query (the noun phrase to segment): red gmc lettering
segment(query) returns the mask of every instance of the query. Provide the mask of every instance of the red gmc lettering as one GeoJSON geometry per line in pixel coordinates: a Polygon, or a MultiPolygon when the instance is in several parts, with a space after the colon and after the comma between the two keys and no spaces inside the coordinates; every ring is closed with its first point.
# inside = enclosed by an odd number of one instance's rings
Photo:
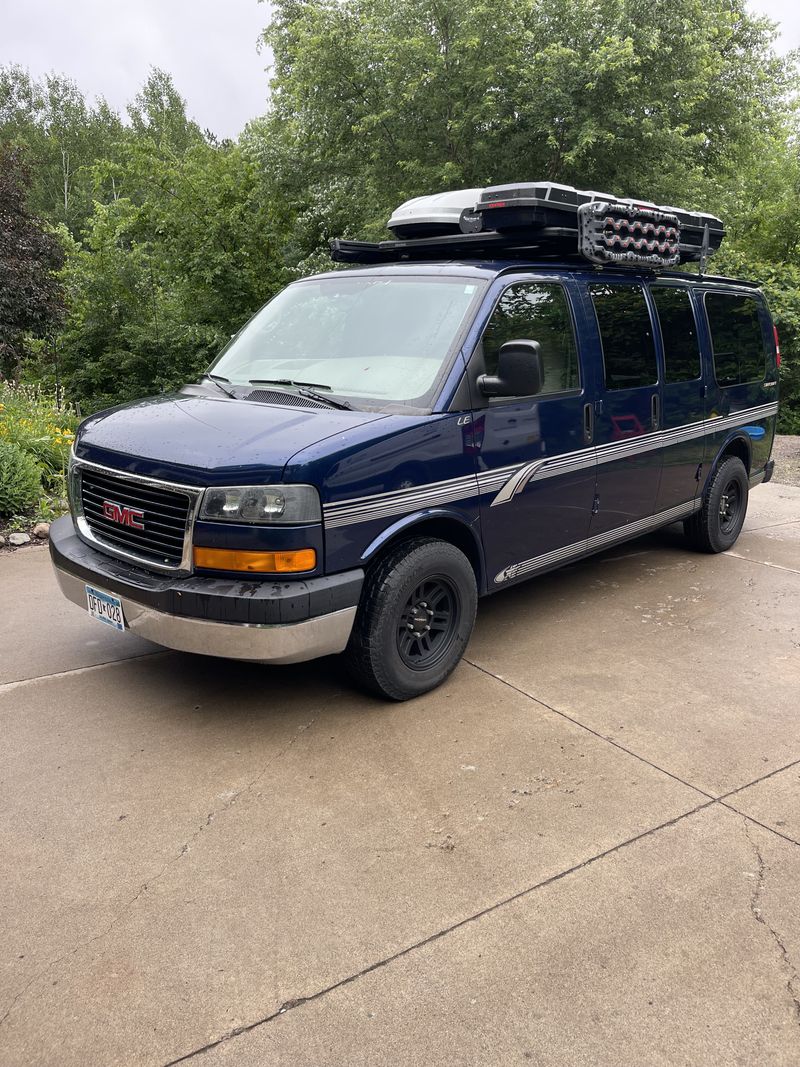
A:
{"type": "Polygon", "coordinates": [[[115,502],[106,500],[102,506],[104,517],[113,522],[126,526],[142,530],[144,529],[144,511],[128,507],[115,502]]]}

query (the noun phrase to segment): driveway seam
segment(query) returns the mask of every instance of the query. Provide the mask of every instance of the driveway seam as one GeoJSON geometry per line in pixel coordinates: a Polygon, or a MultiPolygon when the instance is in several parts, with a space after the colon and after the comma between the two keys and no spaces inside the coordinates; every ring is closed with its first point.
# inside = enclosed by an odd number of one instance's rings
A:
{"type": "Polygon", "coordinates": [[[742,534],[754,533],[764,529],[768,529],[788,525],[796,525],[800,520],[796,519],[791,520],[787,520],[776,523],[769,523],[759,526],[747,526],[742,529],[742,534]]]}
{"type": "Polygon", "coordinates": [[[720,806],[733,813],[740,816],[750,822],[774,834],[786,842],[794,845],[800,847],[800,842],[788,835],[763,822],[723,801],[719,801],[720,806]]]}
{"type": "Polygon", "coordinates": [[[0,696],[21,686],[33,684],[37,682],[73,676],[94,671],[106,667],[124,663],[136,662],[143,659],[174,654],[174,650],[168,649],[157,649],[156,651],[143,653],[133,656],[116,659],[69,669],[58,672],[8,681],[0,684],[0,696]]]}
{"type": "Polygon", "coordinates": [[[708,792],[653,762],[609,737],[595,730],[561,710],[556,708],[474,662],[465,658],[465,662],[530,700],[551,711],[600,740],[604,741],[653,769],[708,798],[713,800],[730,811],[745,817],[789,843],[800,846],[799,841],[767,824],[762,823],[726,802],[730,798],[743,791],[759,784],[776,775],[800,765],[800,758],[772,770],[727,792],[716,795],[708,792]]]}
{"type": "Polygon", "coordinates": [[[543,880],[491,904],[392,954],[370,964],[359,971],[307,996],[291,999],[285,1002],[276,1010],[252,1023],[236,1027],[210,1042],[167,1062],[163,1067],[174,1067],[209,1051],[239,1036],[246,1034],[303,1005],[313,1002],[366,976],[482,918],[539,890],[543,889],[604,859],[629,846],[649,837],[715,805],[717,801],[713,798],[664,822],[650,828],[543,880]]]}
{"type": "Polygon", "coordinates": [[[768,772],[754,780],[737,787],[734,789],[719,795],[716,799],[722,802],[735,795],[741,792],[765,781],[787,770],[791,769],[800,765],[800,758],[799,758],[768,772]]]}
{"type": "Polygon", "coordinates": [[[774,569],[779,569],[791,573],[800,574],[800,569],[793,568],[778,564],[756,559],[728,550],[724,555],[774,569]]]}
{"type": "Polygon", "coordinates": [[[536,703],[600,740],[609,744],[653,769],[669,777],[688,788],[711,800],[718,801],[719,797],[683,779],[678,775],[658,765],[611,738],[597,731],[571,716],[567,713],[549,704],[516,685],[475,662],[464,657],[464,662],[530,700],[536,703]]]}

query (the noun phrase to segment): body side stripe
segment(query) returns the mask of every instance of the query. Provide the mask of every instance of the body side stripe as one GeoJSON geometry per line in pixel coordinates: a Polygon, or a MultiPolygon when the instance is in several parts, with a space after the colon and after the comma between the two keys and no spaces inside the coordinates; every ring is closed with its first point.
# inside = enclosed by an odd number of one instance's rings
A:
{"type": "Polygon", "coordinates": [[[608,547],[616,542],[634,537],[662,525],[666,525],[687,517],[702,506],[702,501],[694,500],[667,510],[601,533],[528,560],[509,565],[495,576],[494,581],[497,585],[525,574],[530,574],[566,560],[608,547]]]}
{"type": "Polygon", "coordinates": [[[507,466],[436,482],[324,504],[325,525],[332,528],[389,517],[423,507],[446,503],[498,491],[491,507],[507,503],[533,479],[546,479],[702,437],[775,415],[779,406],[775,401],[726,415],[595,447],[585,448],[551,457],[542,457],[528,464],[507,466]]]}

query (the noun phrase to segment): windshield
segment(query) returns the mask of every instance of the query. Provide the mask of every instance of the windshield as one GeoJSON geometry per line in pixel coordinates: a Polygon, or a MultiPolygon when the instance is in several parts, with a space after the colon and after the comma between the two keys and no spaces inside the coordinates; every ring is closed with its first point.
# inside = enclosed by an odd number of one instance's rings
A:
{"type": "Polygon", "coordinates": [[[233,340],[211,370],[234,385],[277,380],[322,389],[347,398],[355,406],[393,407],[398,406],[428,407],[448,357],[459,339],[468,310],[486,286],[481,279],[420,276],[349,277],[345,274],[291,284],[260,311],[233,340]]]}

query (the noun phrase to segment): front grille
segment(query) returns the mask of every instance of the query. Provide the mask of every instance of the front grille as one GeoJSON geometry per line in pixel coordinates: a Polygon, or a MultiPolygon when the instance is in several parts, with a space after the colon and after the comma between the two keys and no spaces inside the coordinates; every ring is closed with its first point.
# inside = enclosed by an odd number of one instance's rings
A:
{"type": "Polygon", "coordinates": [[[94,537],[114,548],[123,550],[144,560],[167,566],[180,566],[183,556],[184,544],[192,500],[187,494],[119,476],[83,467],[80,473],[80,491],[83,516],[94,537]],[[109,516],[116,515],[123,519],[132,517],[141,529],[109,516]]]}

